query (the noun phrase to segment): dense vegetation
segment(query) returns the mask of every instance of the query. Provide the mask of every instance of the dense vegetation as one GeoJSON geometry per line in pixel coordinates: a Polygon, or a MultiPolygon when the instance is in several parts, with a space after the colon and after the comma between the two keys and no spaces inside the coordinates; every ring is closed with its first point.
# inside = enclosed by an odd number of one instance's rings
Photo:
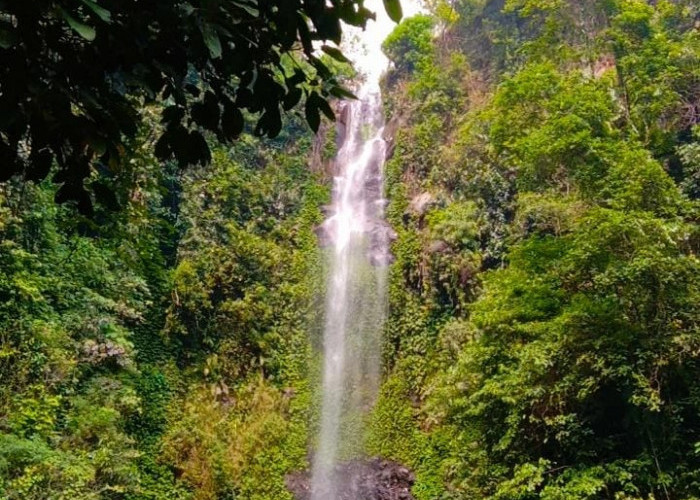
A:
{"type": "MultiPolygon", "coordinates": [[[[700,167],[700,7],[694,0],[433,0],[427,14],[404,20],[383,45],[394,66],[383,82],[392,155],[386,166],[389,220],[398,234],[390,276],[390,313],[384,337],[384,382],[369,424],[368,451],[409,465],[418,474],[413,494],[420,499],[547,499],[676,500],[700,498],[700,351],[698,274],[700,167]]],[[[46,174],[33,183],[18,175],[0,185],[0,498],[45,500],[292,499],[284,484],[287,473],[306,468],[314,435],[323,260],[313,233],[329,196],[329,177],[323,166],[334,150],[333,128],[324,126],[315,138],[300,118],[287,114],[275,139],[262,139],[248,126],[231,146],[205,131],[212,164],[184,170],[156,156],[162,106],[144,107],[132,136],[124,140],[107,186],[122,209],[116,211],[97,202],[89,219],[79,215],[76,205],[53,203],[59,189],[46,174]]],[[[80,15],[101,24],[92,3],[83,0],[80,15]]],[[[0,48],[11,43],[0,23],[0,48]]],[[[348,74],[326,59],[330,72],[348,74]]]]}
{"type": "Polygon", "coordinates": [[[72,207],[53,204],[54,185],[11,182],[2,187],[2,272],[0,280],[2,343],[0,362],[0,497],[10,499],[109,498],[144,499],[285,498],[284,473],[305,467],[309,395],[308,375],[312,362],[306,326],[313,324],[319,264],[313,227],[321,221],[320,206],[327,201],[327,189],[308,165],[313,140],[302,121],[293,121],[278,138],[264,146],[252,135],[244,134],[233,150],[215,146],[211,167],[179,174],[176,166],[162,166],[152,156],[152,132],[141,136],[128,167],[133,173],[122,187],[127,205],[123,212],[100,214],[100,224],[78,219],[72,207]]]}
{"type": "MultiPolygon", "coordinates": [[[[320,112],[332,116],[327,98],[351,95],[336,83],[336,75],[318,55],[314,43],[341,42],[342,23],[361,27],[374,15],[357,0],[310,1],[290,0],[197,0],[140,2],[136,0],[39,0],[31,2],[1,0],[0,4],[0,152],[0,182],[18,174],[29,180],[42,180],[50,174],[60,185],[55,197],[58,202],[74,201],[83,214],[91,215],[95,199],[103,205],[117,205],[110,180],[121,175],[120,167],[129,154],[124,142],[135,137],[142,122],[141,107],[157,102],[164,125],[154,151],[161,160],[175,157],[180,165],[207,164],[212,159],[205,132],[215,134],[219,142],[231,141],[241,135],[246,118],[256,117],[255,135],[278,136],[282,126],[281,109],[289,110],[302,103],[311,128],[318,130],[320,112]]],[[[399,0],[385,0],[386,10],[397,21],[402,17],[399,0]]],[[[321,50],[340,60],[345,60],[338,48],[323,44],[321,50]]]]}
{"type": "Polygon", "coordinates": [[[419,498],[570,499],[687,499],[700,497],[700,392],[697,195],[700,95],[700,10],[696,1],[459,1],[434,5],[434,15],[407,19],[384,44],[396,67],[386,80],[390,114],[396,122],[396,150],[388,166],[391,220],[399,233],[392,276],[391,311],[386,350],[388,378],[375,413],[373,452],[412,464],[420,478],[414,490],[419,498]]]}

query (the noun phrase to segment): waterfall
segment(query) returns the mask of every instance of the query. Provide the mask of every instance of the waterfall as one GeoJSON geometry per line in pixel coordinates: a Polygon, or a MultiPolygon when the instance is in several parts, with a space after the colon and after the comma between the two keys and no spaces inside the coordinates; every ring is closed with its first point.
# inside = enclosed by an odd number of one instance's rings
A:
{"type": "Polygon", "coordinates": [[[344,49],[362,76],[363,82],[357,93],[359,99],[344,103],[338,128],[342,143],[336,158],[332,206],[327,221],[318,229],[321,242],[329,246],[330,269],[326,292],[321,424],[319,438],[312,471],[311,500],[355,499],[347,486],[353,478],[339,477],[338,464],[345,459],[362,455],[363,422],[374,402],[379,385],[381,353],[381,335],[386,313],[386,280],[387,266],[391,260],[389,245],[395,235],[384,219],[383,171],[386,149],[383,133],[384,121],[379,79],[388,62],[381,51],[381,43],[393,26],[384,13],[380,1],[369,2],[369,8],[377,12],[377,20],[358,36],[365,46],[356,43],[344,49]]]}
{"type": "Polygon", "coordinates": [[[388,248],[391,231],[384,221],[383,179],[382,170],[386,144],[382,138],[382,115],[380,95],[375,92],[364,95],[360,100],[346,104],[346,137],[337,157],[337,164],[341,171],[335,179],[332,213],[323,227],[331,246],[330,274],[327,289],[324,347],[323,395],[319,445],[314,462],[312,485],[312,500],[330,500],[338,498],[335,470],[341,451],[347,452],[361,442],[361,422],[367,408],[371,406],[378,386],[382,329],[385,315],[386,264],[391,260],[388,248]],[[343,442],[350,434],[353,440],[349,446],[343,442]]]}

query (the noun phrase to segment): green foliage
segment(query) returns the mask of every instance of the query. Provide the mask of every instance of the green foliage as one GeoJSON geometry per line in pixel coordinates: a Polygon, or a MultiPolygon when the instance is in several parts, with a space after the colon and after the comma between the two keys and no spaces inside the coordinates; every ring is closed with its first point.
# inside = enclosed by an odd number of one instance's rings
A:
{"type": "Polygon", "coordinates": [[[427,62],[433,54],[432,33],[434,22],[430,16],[424,15],[417,15],[403,21],[386,39],[383,43],[382,48],[386,55],[394,64],[399,71],[408,72],[415,70],[419,65],[427,62]]]}
{"type": "Polygon", "coordinates": [[[433,491],[431,498],[566,499],[694,498],[699,495],[695,430],[700,413],[694,381],[698,376],[698,270],[695,192],[696,143],[687,104],[698,100],[696,7],[684,2],[597,2],[464,1],[452,3],[458,17],[432,42],[437,72],[427,64],[386,84],[392,109],[401,109],[403,129],[396,135],[394,155],[387,167],[391,221],[399,228],[390,287],[391,312],[387,328],[388,376],[376,409],[374,446],[378,451],[405,461],[419,471],[428,462],[430,474],[418,477],[414,492],[433,491]],[[461,95],[437,115],[444,128],[432,127],[437,119],[425,89],[438,89],[441,95],[461,95]],[[450,77],[447,67],[454,54],[467,58],[450,77]],[[468,283],[458,280],[466,263],[471,271],[468,283]],[[434,478],[443,490],[430,490],[434,478]]]}
{"type": "MultiPolygon", "coordinates": [[[[291,110],[303,99],[308,122],[317,131],[320,110],[331,119],[334,115],[326,99],[350,95],[338,85],[333,72],[314,53],[314,41],[341,42],[342,23],[363,28],[372,14],[360,1],[346,1],[335,6],[309,5],[301,1],[251,2],[244,0],[225,2],[194,1],[175,3],[163,1],[143,6],[139,1],[90,0],[53,2],[43,0],[21,5],[7,0],[0,3],[0,86],[3,90],[0,107],[7,120],[0,127],[1,182],[17,174],[26,180],[44,180],[49,174],[54,160],[59,164],[55,179],[62,184],[55,196],[57,202],[75,201],[82,214],[92,214],[93,196],[106,205],[114,205],[114,193],[109,186],[110,179],[120,175],[120,167],[132,153],[125,147],[139,132],[144,104],[162,104],[162,123],[154,153],[161,159],[176,158],[180,166],[209,163],[212,154],[204,134],[214,134],[220,142],[232,141],[244,131],[244,111],[256,116],[255,135],[274,137],[282,131],[282,110],[291,110]],[[48,80],[55,84],[45,89],[48,80]]],[[[398,0],[386,1],[386,10],[397,23],[402,14],[398,0]]],[[[344,58],[336,49],[330,49],[337,58],[344,58]]]]}
{"type": "Polygon", "coordinates": [[[695,141],[690,143],[678,146],[677,149],[683,168],[681,186],[685,194],[693,200],[697,200],[700,196],[700,127],[697,126],[693,128],[693,134],[695,141]]]}
{"type": "MultiPolygon", "coordinates": [[[[421,500],[470,498],[512,500],[700,498],[700,392],[697,198],[700,163],[697,122],[699,43],[695,2],[461,0],[428,2],[433,13],[404,20],[383,45],[395,67],[384,81],[392,156],[386,165],[387,217],[397,234],[388,284],[389,312],[382,345],[385,379],[367,423],[367,452],[407,464],[417,474],[413,494],[421,500]]],[[[158,40],[188,33],[187,49],[155,44],[155,62],[171,49],[181,64],[200,54],[187,79],[177,67],[160,68],[172,94],[164,111],[144,106],[140,118],[126,116],[106,133],[101,127],[118,109],[110,107],[90,115],[102,100],[70,108],[96,92],[131,111],[162,96],[124,97],[161,83],[119,81],[142,53],[130,53],[104,90],[104,76],[115,60],[90,59],[99,78],[86,94],[77,93],[85,78],[59,89],[58,101],[35,100],[36,109],[62,107],[50,125],[82,133],[48,135],[66,156],[52,169],[69,188],[11,180],[0,188],[0,497],[9,499],[143,500],[292,499],[285,485],[286,474],[305,469],[317,417],[318,340],[324,271],[314,232],[329,198],[328,179],[318,173],[335,152],[333,131],[315,141],[297,116],[282,121],[274,94],[289,108],[302,101],[312,126],[334,111],[325,104],[331,88],[302,82],[315,74],[328,83],[353,77],[340,52],[327,44],[322,61],[299,69],[287,54],[276,64],[257,52],[243,74],[216,85],[224,63],[247,46],[226,43],[294,9],[274,2],[255,11],[248,2],[240,15],[253,23],[231,33],[199,11],[180,16],[171,31],[148,34],[158,40]],[[154,140],[164,132],[157,153],[189,157],[193,143],[200,149],[200,129],[210,131],[210,166],[182,172],[155,159],[154,140]],[[77,164],[100,200],[90,221],[52,199],[86,195],[65,173],[77,164]],[[266,117],[255,131],[246,131],[239,107],[266,117]],[[86,161],[104,156],[104,172],[90,174],[86,161]],[[123,210],[114,213],[104,193],[123,210]],[[258,67],[256,83],[245,80],[258,67]],[[276,135],[264,143],[256,135],[276,135]]],[[[135,19],[129,5],[85,1],[48,10],[41,2],[21,11],[42,13],[47,43],[76,56],[64,64],[80,64],[116,44],[115,29],[144,27],[155,4],[135,19]]],[[[15,25],[0,14],[0,58],[42,50],[14,31],[38,29],[37,24],[15,25]]],[[[6,119],[0,141],[22,143],[43,125],[19,123],[20,134],[8,134],[6,119]]],[[[0,71],[0,103],[36,92],[37,86],[5,87],[0,71]]],[[[315,34],[292,30],[289,40],[336,36],[335,24],[315,24],[315,34]]],[[[40,179],[50,174],[32,170],[41,159],[30,140],[25,176],[40,179]]],[[[364,18],[366,12],[340,9],[330,14],[364,18]]],[[[113,54],[134,50],[132,37],[113,54]]],[[[266,36],[276,37],[286,25],[277,23],[266,36]]],[[[307,21],[292,14],[287,21],[298,27],[307,21]]],[[[400,17],[395,2],[386,2],[393,17],[400,17]]]]}
{"type": "MultiPolygon", "coordinates": [[[[210,168],[178,177],[171,164],[163,166],[154,159],[148,126],[131,146],[133,156],[110,185],[125,208],[119,212],[100,209],[94,214],[100,225],[77,216],[73,208],[52,203],[56,187],[47,182],[37,185],[11,181],[0,189],[0,391],[0,497],[9,499],[109,498],[135,500],[206,498],[215,483],[220,498],[236,495],[246,498],[284,498],[284,475],[305,466],[311,399],[308,383],[311,357],[306,329],[316,321],[311,308],[321,279],[314,228],[322,219],[319,207],[327,203],[328,191],[306,167],[313,141],[300,120],[290,121],[275,140],[264,146],[249,133],[242,136],[235,149],[215,148],[215,161],[210,168]],[[190,462],[177,454],[176,433],[192,433],[182,422],[205,428],[212,411],[229,420],[226,436],[237,436],[241,427],[248,429],[218,461],[205,460],[212,483],[189,479],[184,464],[190,462]],[[197,393],[203,404],[201,412],[188,406],[187,392],[197,393]],[[259,439],[268,439],[266,454],[259,454],[259,439]],[[234,463],[235,475],[222,462],[234,463]]],[[[203,438],[190,446],[205,455],[220,453],[221,443],[203,438]]],[[[143,110],[153,120],[153,109],[143,110]]]]}
{"type": "Polygon", "coordinates": [[[163,458],[178,469],[181,480],[193,487],[195,499],[241,498],[262,499],[291,499],[291,495],[286,488],[284,480],[287,473],[305,467],[307,436],[306,432],[308,400],[305,394],[284,394],[258,379],[242,385],[232,396],[228,404],[219,404],[206,387],[197,388],[183,403],[184,411],[168,430],[163,442],[163,458]]]}
{"type": "Polygon", "coordinates": [[[657,154],[669,154],[674,144],[676,131],[685,129],[696,122],[696,112],[687,106],[698,96],[698,88],[693,82],[697,80],[700,43],[697,30],[688,29],[687,23],[698,8],[680,3],[662,2],[655,8],[642,1],[613,2],[610,36],[617,61],[618,76],[629,120],[634,129],[634,133],[657,154]]]}
{"type": "MultiPolygon", "coordinates": [[[[489,275],[483,297],[477,304],[473,320],[480,333],[477,340],[467,345],[444,387],[451,393],[448,417],[461,427],[479,429],[479,446],[485,447],[493,462],[509,465],[493,498],[522,498],[502,489],[520,483],[536,470],[518,464],[543,461],[547,475],[530,477],[537,487],[564,496],[587,475],[597,475],[596,468],[603,464],[600,475],[609,467],[636,468],[634,477],[620,483],[618,476],[599,476],[599,486],[590,490],[589,496],[602,489],[627,493],[640,492],[646,495],[664,490],[669,473],[678,492],[693,485],[693,479],[677,464],[694,457],[687,448],[689,428],[672,415],[697,415],[696,399],[685,399],[683,386],[697,368],[694,333],[697,327],[697,262],[684,252],[676,237],[684,233],[683,227],[647,215],[595,209],[583,217],[568,237],[531,237],[513,250],[509,268],[489,275]],[[567,471],[573,463],[579,472],[567,471]],[[629,463],[613,460],[625,456],[629,463]]],[[[495,475],[493,466],[482,473],[495,475]]],[[[582,493],[574,498],[590,498],[582,493]]]]}

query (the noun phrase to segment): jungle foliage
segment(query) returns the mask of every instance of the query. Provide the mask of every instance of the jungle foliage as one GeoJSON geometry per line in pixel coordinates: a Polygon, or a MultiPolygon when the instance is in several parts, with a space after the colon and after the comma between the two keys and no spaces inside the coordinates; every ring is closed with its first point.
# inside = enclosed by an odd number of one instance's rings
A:
{"type": "Polygon", "coordinates": [[[404,21],[385,42],[385,51],[396,65],[384,84],[398,129],[394,155],[388,166],[391,220],[399,232],[391,283],[391,311],[386,348],[389,374],[375,413],[373,451],[411,464],[419,474],[415,492],[419,498],[568,499],[688,499],[700,497],[699,302],[697,158],[700,106],[700,11],[696,2],[623,0],[603,1],[456,0],[432,2],[433,28],[426,15],[404,21]]]}
{"type": "MultiPolygon", "coordinates": [[[[345,58],[333,44],[341,43],[342,25],[362,26],[375,15],[363,5],[363,0],[275,0],[209,0],[140,2],[136,0],[40,0],[28,2],[1,0],[0,11],[0,182],[16,175],[31,181],[43,180],[50,174],[60,186],[55,196],[56,202],[74,201],[82,214],[91,214],[95,200],[107,206],[116,204],[110,180],[121,175],[120,166],[129,154],[124,142],[135,137],[143,120],[142,107],[160,103],[162,128],[154,152],[162,160],[174,157],[181,166],[208,163],[212,158],[207,136],[215,136],[220,143],[230,142],[242,134],[245,121],[255,118],[254,134],[275,137],[282,129],[282,112],[301,106],[311,128],[318,130],[321,112],[332,119],[334,114],[327,101],[331,97],[351,97],[350,92],[339,85],[334,73],[319,56],[313,44],[319,43],[326,54],[343,62],[345,58]],[[51,172],[54,161],[59,167],[51,172]]],[[[386,10],[397,22],[402,14],[398,0],[386,0],[386,10]]]]}
{"type": "MultiPolygon", "coordinates": [[[[695,0],[429,0],[427,13],[404,20],[383,44],[393,65],[383,82],[391,158],[386,162],[387,218],[397,233],[389,279],[390,313],[383,336],[384,381],[369,420],[368,452],[409,465],[418,475],[413,491],[417,499],[580,500],[690,500],[700,498],[700,377],[698,196],[700,188],[700,8],[695,0]]],[[[15,107],[0,117],[0,140],[25,144],[35,113],[67,134],[48,134],[62,157],[34,173],[30,156],[43,150],[19,148],[0,158],[2,172],[18,172],[0,184],[0,497],[4,500],[234,500],[291,500],[284,478],[307,467],[315,436],[324,261],[314,233],[329,199],[330,176],[326,164],[336,147],[333,129],[320,123],[321,104],[305,116],[280,113],[273,130],[247,123],[254,113],[270,111],[237,101],[241,79],[216,80],[240,62],[230,41],[244,32],[225,29],[201,9],[179,11],[170,3],[121,2],[0,2],[0,61],[30,50],[65,56],[69,65],[26,67],[12,95],[7,64],[0,69],[0,108],[15,107]],[[125,27],[154,38],[161,57],[173,57],[172,92],[166,103],[137,60],[147,56],[137,36],[116,47],[125,27]],[[160,137],[179,128],[201,137],[212,157],[208,166],[185,170],[160,137]],[[69,164],[82,167],[80,190],[104,184],[114,207],[92,192],[93,214],[84,218],[75,204],[57,204],[69,164]],[[126,70],[139,81],[95,77],[80,61],[116,68],[120,61],[99,59],[99,48],[123,55],[126,70]],[[106,131],[94,126],[91,108],[112,115],[105,102],[140,112],[106,131]],[[227,107],[222,95],[245,110],[246,122],[235,119],[235,134],[220,136],[227,107]],[[169,14],[161,32],[148,29],[149,8],[169,14]],[[164,43],[184,27],[191,43],[164,43]],[[206,106],[213,103],[219,120],[208,128],[206,106]],[[31,17],[33,24],[13,24],[20,10],[31,17]],[[320,126],[318,137],[307,131],[309,118],[320,126]]],[[[225,6],[275,47],[277,32],[267,31],[282,2],[235,1],[225,6]]],[[[255,60],[282,89],[295,63],[255,60]]],[[[335,86],[351,74],[328,50],[322,62],[335,86]]],[[[299,102],[331,88],[298,80],[299,102]]],[[[341,14],[341,7],[358,2],[302,2],[341,14]]],[[[335,27],[314,24],[317,37],[334,39],[335,27]]],[[[310,79],[316,70],[313,61],[299,64],[310,79]]],[[[396,19],[400,14],[394,2],[386,1],[396,19]]]]}
{"type": "Polygon", "coordinates": [[[287,471],[305,468],[310,403],[309,372],[313,366],[306,327],[314,322],[319,259],[313,229],[321,220],[320,206],[328,199],[320,174],[307,168],[313,141],[302,120],[290,120],[276,139],[264,145],[252,133],[244,133],[233,150],[214,143],[212,165],[204,170],[181,172],[174,163],[161,164],[153,155],[154,132],[146,125],[132,146],[130,160],[122,167],[132,174],[118,186],[126,208],[97,214],[98,222],[78,216],[74,207],[53,203],[57,187],[47,180],[36,185],[14,180],[2,185],[0,292],[0,499],[155,499],[290,498],[283,481],[287,471]]]}

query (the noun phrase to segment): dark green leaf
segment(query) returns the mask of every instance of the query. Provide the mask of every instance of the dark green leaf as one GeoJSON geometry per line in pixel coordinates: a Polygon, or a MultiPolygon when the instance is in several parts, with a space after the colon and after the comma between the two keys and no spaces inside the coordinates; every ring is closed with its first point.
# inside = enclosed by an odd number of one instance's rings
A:
{"type": "Polygon", "coordinates": [[[90,186],[98,202],[109,210],[115,211],[119,209],[120,205],[114,192],[106,183],[97,181],[92,183],[90,186]]]}
{"type": "Polygon", "coordinates": [[[339,49],[328,45],[324,45],[320,48],[327,54],[334,59],[341,62],[348,63],[352,62],[339,50],[339,49]]]}
{"type": "Polygon", "coordinates": [[[164,109],[162,113],[161,123],[166,124],[179,123],[183,118],[185,113],[185,109],[178,105],[173,105],[164,109]]]}
{"type": "Polygon", "coordinates": [[[297,22],[299,37],[301,41],[304,51],[307,55],[311,55],[313,51],[312,37],[310,32],[308,23],[305,17],[300,14],[299,13],[297,22]]]}
{"type": "Polygon", "coordinates": [[[232,140],[240,136],[244,127],[244,119],[240,110],[232,104],[226,105],[221,121],[221,129],[224,136],[227,140],[232,140]]]}
{"type": "Polygon", "coordinates": [[[351,92],[343,87],[339,86],[334,86],[329,89],[329,93],[335,97],[343,99],[343,98],[347,98],[357,100],[358,98],[351,92]]]}
{"type": "Polygon", "coordinates": [[[111,13],[91,0],[81,0],[84,4],[94,12],[99,18],[108,23],[111,22],[111,13]]]}
{"type": "Polygon", "coordinates": [[[74,18],[64,10],[60,9],[61,14],[66,21],[73,30],[79,35],[86,40],[90,41],[94,40],[96,36],[96,32],[94,28],[90,26],[84,24],[80,22],[74,18]]]}
{"type": "Polygon", "coordinates": [[[220,118],[220,107],[216,95],[210,91],[205,94],[203,101],[195,103],[191,109],[191,116],[195,123],[209,130],[214,132],[218,129],[220,118]]]}
{"type": "Polygon", "coordinates": [[[282,124],[279,109],[275,108],[271,108],[264,113],[259,120],[255,128],[255,135],[261,136],[266,134],[269,138],[273,138],[277,136],[281,130],[282,124]]]}
{"type": "Polygon", "coordinates": [[[305,73],[301,69],[296,69],[293,76],[292,76],[285,80],[288,87],[293,87],[305,81],[307,77],[305,73]]]}
{"type": "Polygon", "coordinates": [[[14,32],[8,29],[4,28],[0,28],[0,48],[4,49],[8,49],[14,45],[17,41],[17,37],[14,32]]]}
{"type": "Polygon", "coordinates": [[[283,100],[283,107],[285,111],[287,111],[294,107],[300,100],[302,95],[302,89],[294,87],[290,90],[283,100]]]}
{"type": "Polygon", "coordinates": [[[166,160],[170,158],[173,152],[170,143],[172,135],[172,131],[165,131],[158,140],[155,145],[154,151],[156,158],[162,160],[166,160]]]}
{"type": "Polygon", "coordinates": [[[259,14],[259,10],[248,3],[243,1],[239,1],[235,2],[236,6],[243,10],[247,13],[252,17],[258,17],[260,13],[259,14]]]}
{"type": "Polygon", "coordinates": [[[190,132],[189,136],[190,164],[196,164],[205,165],[211,162],[211,152],[207,143],[204,137],[200,132],[194,130],[190,132]]]}
{"type": "Polygon", "coordinates": [[[335,115],[331,107],[327,101],[321,97],[319,97],[318,102],[318,106],[319,108],[327,118],[333,121],[335,120],[335,115]]]}
{"type": "Polygon", "coordinates": [[[387,13],[391,20],[399,24],[403,16],[402,8],[399,0],[383,0],[384,6],[387,13]]]}
{"type": "Polygon", "coordinates": [[[203,39],[209,51],[212,58],[217,59],[221,57],[222,53],[222,47],[220,39],[218,35],[212,25],[204,23],[201,27],[201,31],[203,39]]]}
{"type": "Polygon", "coordinates": [[[317,133],[320,125],[320,119],[319,106],[318,101],[322,99],[320,97],[316,92],[312,92],[309,96],[306,101],[305,108],[305,116],[308,123],[312,130],[317,133]]]}
{"type": "Polygon", "coordinates": [[[47,149],[43,149],[37,152],[32,151],[29,158],[29,163],[25,172],[25,178],[36,182],[45,179],[49,172],[53,159],[53,153],[47,149]]]}

